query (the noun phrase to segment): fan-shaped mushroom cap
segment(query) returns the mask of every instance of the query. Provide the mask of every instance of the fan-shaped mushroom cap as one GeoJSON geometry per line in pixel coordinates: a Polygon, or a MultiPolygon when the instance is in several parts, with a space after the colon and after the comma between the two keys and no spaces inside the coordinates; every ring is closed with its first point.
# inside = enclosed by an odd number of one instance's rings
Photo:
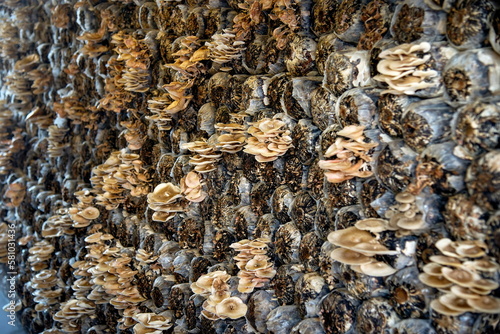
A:
{"type": "Polygon", "coordinates": [[[245,270],[252,271],[263,269],[265,269],[272,266],[273,264],[268,261],[269,259],[270,258],[264,255],[256,255],[254,258],[247,262],[245,266],[245,270]]]}
{"type": "Polygon", "coordinates": [[[480,247],[475,245],[471,246],[472,245],[459,245],[456,249],[457,254],[458,254],[463,257],[468,257],[477,258],[485,255],[485,251],[480,247]]]}
{"type": "Polygon", "coordinates": [[[351,250],[343,248],[337,248],[330,253],[330,257],[334,260],[345,264],[352,265],[358,265],[367,264],[373,261],[373,258],[351,250]]]}
{"type": "Polygon", "coordinates": [[[430,305],[433,310],[443,315],[456,316],[460,315],[465,312],[461,311],[454,310],[441,303],[438,299],[434,299],[436,300],[431,301],[430,305]]]}
{"type": "Polygon", "coordinates": [[[442,276],[436,276],[430,275],[426,273],[421,273],[419,276],[420,281],[425,284],[432,287],[439,288],[445,288],[449,287],[453,285],[454,284],[442,276]]]}
{"type": "Polygon", "coordinates": [[[381,277],[388,276],[394,274],[397,270],[389,265],[383,262],[371,262],[371,263],[360,265],[360,270],[365,274],[370,276],[381,277]]]}
{"type": "Polygon", "coordinates": [[[391,250],[390,250],[386,247],[378,243],[374,242],[368,242],[364,243],[360,243],[352,247],[347,248],[354,251],[359,252],[367,256],[380,255],[395,255],[399,253],[399,251],[391,250]]]}
{"type": "Polygon", "coordinates": [[[461,257],[456,251],[455,247],[453,247],[453,243],[451,239],[447,238],[442,238],[435,243],[436,248],[438,248],[444,255],[457,258],[461,257]]]}
{"type": "Polygon", "coordinates": [[[450,291],[455,295],[461,298],[468,299],[475,299],[480,298],[480,295],[472,291],[471,289],[457,285],[453,285],[452,287],[451,285],[450,291]]]}
{"type": "Polygon", "coordinates": [[[359,229],[360,230],[365,230],[373,233],[377,233],[382,232],[388,229],[388,221],[383,219],[373,218],[369,218],[361,220],[360,220],[355,223],[355,227],[359,229]]]}
{"type": "Polygon", "coordinates": [[[458,267],[462,266],[462,265],[461,261],[456,258],[449,257],[447,256],[438,255],[434,255],[429,257],[429,259],[433,262],[443,265],[446,265],[458,267]]]}
{"type": "Polygon", "coordinates": [[[86,219],[91,220],[95,219],[99,217],[100,213],[98,209],[92,206],[90,206],[86,208],[78,213],[80,215],[86,219]]]}
{"type": "Polygon", "coordinates": [[[200,178],[199,174],[193,171],[190,171],[186,176],[184,180],[186,186],[190,188],[194,188],[200,185],[201,178],[200,178]]]}
{"type": "Polygon", "coordinates": [[[346,248],[350,248],[357,245],[361,243],[367,243],[371,241],[375,240],[375,237],[370,234],[369,232],[361,230],[355,227],[350,227],[348,228],[331,232],[328,236],[328,241],[334,245],[346,248]]]}
{"type": "Polygon", "coordinates": [[[235,319],[245,316],[248,309],[247,305],[243,303],[241,299],[237,297],[231,297],[222,301],[216,305],[216,312],[220,317],[224,317],[228,318],[235,319]]]}
{"type": "Polygon", "coordinates": [[[483,278],[475,280],[471,283],[471,288],[475,288],[483,290],[496,290],[499,286],[499,284],[495,281],[487,279],[481,279],[483,278]]]}
{"type": "Polygon", "coordinates": [[[473,281],[480,279],[480,276],[476,274],[460,268],[453,269],[446,267],[442,267],[442,273],[445,278],[450,281],[461,286],[467,287],[471,286],[473,281]]]}
{"type": "Polygon", "coordinates": [[[475,299],[471,299],[467,301],[469,305],[473,307],[475,310],[486,313],[491,313],[493,314],[500,313],[500,299],[494,297],[488,296],[482,296],[482,297],[475,299]]]}
{"type": "Polygon", "coordinates": [[[468,261],[463,262],[463,266],[467,268],[472,268],[470,269],[486,272],[496,272],[500,267],[496,262],[490,260],[484,259],[480,259],[482,260],[468,261]]]}
{"type": "Polygon", "coordinates": [[[442,276],[442,268],[444,267],[436,263],[431,262],[431,263],[426,264],[423,268],[423,271],[428,274],[432,276],[442,276]]]}
{"type": "Polygon", "coordinates": [[[448,293],[439,297],[439,301],[448,308],[457,311],[465,312],[472,311],[475,310],[468,304],[466,299],[458,297],[452,293],[448,293]]]}
{"type": "Polygon", "coordinates": [[[398,193],[395,197],[396,201],[400,203],[411,203],[415,202],[415,196],[408,192],[403,191],[403,192],[398,193]]]}
{"type": "Polygon", "coordinates": [[[397,225],[399,227],[408,230],[414,230],[421,229],[425,224],[425,222],[421,214],[417,214],[411,218],[409,218],[405,216],[402,218],[398,220],[397,225]]]}

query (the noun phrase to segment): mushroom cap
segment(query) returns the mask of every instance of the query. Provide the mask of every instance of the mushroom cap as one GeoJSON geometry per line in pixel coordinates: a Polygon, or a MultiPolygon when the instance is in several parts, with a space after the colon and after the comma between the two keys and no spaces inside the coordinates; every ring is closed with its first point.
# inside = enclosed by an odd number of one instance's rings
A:
{"type": "Polygon", "coordinates": [[[430,262],[423,267],[423,271],[429,275],[434,276],[442,276],[442,270],[443,266],[439,264],[432,262],[430,262]]]}
{"type": "Polygon", "coordinates": [[[447,293],[449,294],[442,295],[439,299],[440,303],[444,305],[448,308],[456,311],[465,312],[473,311],[474,309],[468,304],[467,299],[461,298],[452,293],[447,293]]]}
{"type": "Polygon", "coordinates": [[[222,301],[215,306],[216,314],[221,317],[225,317],[235,319],[245,316],[248,309],[247,305],[243,303],[241,299],[237,297],[231,297],[222,301]]]}
{"type": "Polygon", "coordinates": [[[475,299],[480,297],[481,296],[476,293],[474,293],[471,289],[467,288],[457,285],[453,285],[452,287],[451,285],[450,292],[461,298],[468,299],[475,299]]]}
{"type": "Polygon", "coordinates": [[[343,248],[337,248],[330,253],[330,257],[334,260],[345,264],[352,265],[358,265],[367,264],[373,261],[373,258],[351,250],[343,248]]]}
{"type": "Polygon", "coordinates": [[[86,219],[91,220],[95,219],[99,217],[100,213],[98,209],[92,206],[90,206],[77,213],[82,216],[86,219]]]}
{"type": "Polygon", "coordinates": [[[369,232],[361,230],[355,227],[350,227],[348,228],[331,232],[328,236],[328,241],[334,245],[346,248],[350,248],[357,245],[361,243],[366,243],[375,240],[375,237],[370,234],[369,232]]]}
{"type": "Polygon", "coordinates": [[[488,259],[479,259],[481,260],[469,261],[465,261],[463,264],[464,267],[469,268],[480,271],[493,273],[497,271],[500,267],[497,263],[488,259]]]}
{"type": "Polygon", "coordinates": [[[366,242],[360,243],[354,246],[349,248],[350,249],[354,251],[359,252],[363,254],[368,256],[379,255],[395,255],[399,253],[399,251],[394,250],[390,250],[386,247],[380,244],[374,240],[374,241],[370,242],[366,242]]]}
{"type": "Polygon", "coordinates": [[[451,257],[459,258],[463,256],[458,255],[455,248],[453,245],[454,244],[452,240],[448,238],[442,238],[435,243],[436,248],[437,248],[445,255],[451,257]]]}
{"type": "Polygon", "coordinates": [[[442,276],[436,276],[430,275],[426,273],[422,273],[418,276],[421,282],[429,286],[437,288],[445,288],[449,287],[453,285],[453,283],[442,276]]]}
{"type": "Polygon", "coordinates": [[[354,226],[360,230],[365,230],[374,233],[378,233],[387,230],[388,226],[388,221],[384,219],[374,218],[366,218],[368,219],[364,219],[357,221],[354,226]]]}
{"type": "Polygon", "coordinates": [[[456,316],[460,315],[465,312],[461,311],[454,310],[441,303],[438,299],[434,299],[436,300],[431,301],[430,305],[433,310],[441,314],[451,316],[456,316]]]}
{"type": "Polygon", "coordinates": [[[411,218],[405,217],[398,220],[397,225],[398,227],[409,230],[414,230],[421,229],[425,224],[425,222],[421,214],[417,214],[411,218]]]}
{"type": "Polygon", "coordinates": [[[461,261],[456,258],[446,256],[438,255],[434,255],[429,257],[429,259],[433,262],[443,265],[447,265],[457,267],[461,267],[462,265],[461,261]]]}
{"type": "Polygon", "coordinates": [[[500,299],[498,298],[493,297],[489,296],[482,296],[482,297],[475,299],[471,299],[467,300],[468,304],[476,310],[481,312],[488,313],[497,314],[495,313],[500,313],[500,299]]]}
{"type": "Polygon", "coordinates": [[[360,265],[360,270],[365,274],[371,276],[379,277],[383,277],[388,276],[394,274],[397,270],[389,265],[383,262],[375,262],[377,261],[366,264],[360,265]]]}
{"type": "Polygon", "coordinates": [[[480,247],[475,245],[459,245],[456,249],[456,253],[463,257],[467,257],[476,258],[483,256],[486,254],[484,250],[480,247]]]}
{"type": "Polygon", "coordinates": [[[499,286],[499,285],[496,281],[492,280],[486,279],[481,278],[481,279],[474,280],[471,284],[471,287],[483,290],[496,290],[499,286]]]}
{"type": "Polygon", "coordinates": [[[473,281],[480,279],[480,276],[476,274],[460,268],[456,268],[454,269],[446,267],[442,267],[442,273],[445,278],[450,281],[461,286],[468,287],[472,286],[473,281]]]}
{"type": "Polygon", "coordinates": [[[415,196],[408,192],[404,191],[399,193],[395,196],[396,201],[400,203],[411,203],[415,202],[415,196]]]}

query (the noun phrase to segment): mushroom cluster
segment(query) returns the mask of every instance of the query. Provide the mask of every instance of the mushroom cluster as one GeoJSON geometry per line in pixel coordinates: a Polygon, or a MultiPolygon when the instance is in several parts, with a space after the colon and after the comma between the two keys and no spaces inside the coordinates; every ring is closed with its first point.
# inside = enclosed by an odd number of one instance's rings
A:
{"type": "Polygon", "coordinates": [[[54,321],[61,323],[61,328],[64,333],[81,333],[80,324],[80,318],[86,315],[91,315],[95,313],[95,304],[89,301],[73,299],[69,299],[68,301],[61,303],[60,307],[60,311],[56,312],[53,316],[54,321]]]}
{"type": "Polygon", "coordinates": [[[75,223],[67,213],[67,209],[60,209],[59,212],[51,216],[44,222],[42,226],[42,230],[41,234],[43,238],[52,238],[59,237],[63,235],[73,235],[75,232],[73,228],[75,223]]]}
{"type": "Polygon", "coordinates": [[[217,147],[221,152],[236,153],[242,150],[246,143],[245,129],[244,125],[239,124],[235,123],[216,123],[215,128],[218,132],[217,143],[218,141],[217,147]]]}
{"type": "Polygon", "coordinates": [[[22,135],[22,131],[20,128],[16,129],[12,129],[14,114],[4,106],[5,101],[0,99],[0,175],[5,175],[9,174],[12,168],[12,160],[15,154],[24,148],[24,143],[22,135]]]}
{"type": "Polygon", "coordinates": [[[48,261],[50,260],[55,249],[53,245],[46,240],[42,240],[37,242],[36,242],[30,247],[28,251],[29,255],[28,260],[32,271],[39,271],[44,269],[48,267],[48,261]]]}
{"type": "Polygon", "coordinates": [[[186,176],[181,179],[181,191],[185,199],[191,202],[197,203],[202,201],[206,198],[207,194],[202,188],[203,184],[201,175],[194,171],[190,171],[186,176]]]}
{"type": "Polygon", "coordinates": [[[3,196],[4,205],[8,207],[17,207],[20,205],[24,198],[26,193],[26,188],[23,183],[19,182],[13,182],[8,185],[8,187],[3,196]]]}
{"type": "Polygon", "coordinates": [[[149,71],[151,53],[144,40],[139,40],[130,34],[123,31],[120,31],[112,36],[111,42],[115,45],[114,49],[118,54],[117,60],[122,61],[124,65],[122,68],[121,78],[116,81],[117,83],[121,84],[124,90],[133,92],[142,93],[149,90],[150,74],[150,69],[149,71]]]}
{"type": "Polygon", "coordinates": [[[8,248],[7,246],[9,242],[9,236],[7,232],[8,231],[8,227],[6,223],[2,222],[0,224],[0,263],[7,263],[8,261],[8,248]]]}
{"type": "Polygon", "coordinates": [[[430,303],[431,308],[440,314],[452,316],[457,316],[467,312],[492,313],[496,314],[500,313],[500,299],[489,295],[492,291],[497,289],[499,285],[496,281],[485,277],[497,273],[500,267],[495,261],[486,255],[487,248],[485,243],[477,240],[453,241],[447,238],[442,238],[435,245],[443,255],[434,255],[429,258],[431,262],[422,267],[424,272],[419,275],[419,279],[425,284],[438,289],[444,293],[430,303]]]}
{"type": "Polygon", "coordinates": [[[422,42],[418,44],[402,44],[392,48],[382,51],[379,55],[380,61],[377,66],[377,69],[380,74],[376,75],[374,79],[387,84],[389,88],[384,93],[399,94],[414,95],[416,91],[436,86],[440,84],[440,79],[439,72],[431,68],[428,68],[431,58],[430,52],[432,45],[428,42],[422,42]]]}
{"type": "Polygon", "coordinates": [[[139,197],[146,195],[149,191],[149,187],[148,183],[149,179],[148,175],[138,154],[128,153],[124,150],[112,152],[109,158],[102,164],[96,167],[92,171],[93,176],[90,179],[96,193],[97,204],[103,206],[108,210],[115,209],[126,200],[126,196],[139,197]]]}
{"type": "Polygon", "coordinates": [[[283,127],[287,126],[283,120],[264,118],[256,122],[249,122],[251,126],[247,129],[247,133],[251,135],[248,139],[245,147],[244,152],[255,155],[255,159],[259,162],[270,162],[276,160],[278,157],[283,156],[292,145],[292,139],[290,136],[291,132],[283,127]]]}
{"type": "Polygon", "coordinates": [[[77,204],[67,210],[69,215],[73,222],[73,227],[77,228],[81,228],[89,226],[92,220],[97,219],[100,215],[99,210],[93,205],[94,197],[89,189],[85,189],[80,191],[75,192],[75,195],[78,200],[77,204]]]}
{"type": "Polygon", "coordinates": [[[65,148],[69,146],[69,144],[64,142],[65,137],[69,129],[68,128],[60,127],[56,125],[52,125],[48,127],[49,138],[48,136],[48,153],[51,158],[56,158],[62,156],[64,153],[65,148]]]}
{"type": "Polygon", "coordinates": [[[57,271],[53,269],[43,269],[35,275],[33,277],[30,281],[31,283],[30,287],[34,289],[33,294],[35,296],[34,300],[36,304],[34,309],[39,312],[48,309],[50,305],[54,305],[59,303],[59,298],[62,294],[64,284],[61,279],[57,277],[57,271]]]}
{"type": "Polygon", "coordinates": [[[231,248],[235,249],[239,253],[234,258],[237,266],[240,270],[237,275],[239,278],[238,291],[244,293],[251,293],[256,288],[265,286],[276,274],[276,270],[274,269],[274,265],[269,256],[266,255],[268,251],[268,243],[272,240],[265,238],[258,238],[253,240],[244,239],[236,243],[231,244],[231,248]]]}
{"type": "MultiPolygon", "coordinates": [[[[224,64],[232,61],[233,60],[238,59],[242,57],[242,53],[245,49],[245,42],[240,40],[236,40],[236,35],[234,31],[228,29],[224,29],[223,33],[215,34],[211,37],[211,42],[206,42],[205,46],[206,45],[210,51],[210,59],[215,63],[220,64],[224,64]]],[[[225,70],[224,66],[221,70],[225,70]]]]}
{"type": "Polygon", "coordinates": [[[407,235],[412,233],[416,230],[422,229],[425,225],[425,221],[422,214],[416,204],[416,197],[408,191],[404,191],[399,193],[395,196],[396,204],[389,207],[384,216],[388,219],[387,224],[387,230],[396,230],[399,235],[407,235]]]}
{"type": "Polygon", "coordinates": [[[153,192],[149,193],[147,196],[148,207],[154,211],[152,218],[155,221],[165,222],[174,217],[177,212],[184,212],[184,206],[181,200],[183,197],[181,188],[171,183],[161,183],[154,188],[153,192]]]}
{"type": "Polygon", "coordinates": [[[193,96],[186,93],[191,87],[195,81],[190,80],[184,83],[178,82],[172,82],[163,86],[166,92],[157,96],[152,97],[148,102],[148,108],[153,115],[147,116],[148,119],[153,121],[159,130],[171,130],[171,125],[172,117],[180,111],[186,109],[190,102],[193,96]]]}
{"type": "Polygon", "coordinates": [[[373,160],[368,154],[370,150],[378,145],[377,143],[367,143],[363,134],[364,126],[350,125],[337,132],[337,137],[334,142],[326,151],[323,156],[326,158],[333,158],[326,160],[321,160],[317,163],[321,169],[325,170],[325,175],[328,182],[335,183],[339,183],[357,177],[367,178],[373,174],[369,169],[368,163],[373,160]]]}
{"type": "Polygon", "coordinates": [[[174,69],[185,77],[194,77],[204,73],[206,69],[202,62],[209,59],[210,49],[206,46],[201,46],[197,36],[187,36],[180,39],[180,49],[176,52],[172,54],[173,57],[177,57],[174,63],[164,65],[167,67],[174,69]]]}
{"type": "Polygon", "coordinates": [[[236,319],[245,316],[248,308],[239,297],[231,297],[231,295],[228,282],[231,277],[226,271],[215,271],[199,277],[197,281],[191,284],[191,288],[194,293],[207,297],[202,306],[203,308],[201,314],[206,318],[210,320],[224,319],[227,318],[236,319]]]}
{"type": "Polygon", "coordinates": [[[366,275],[378,277],[388,276],[393,274],[397,271],[386,263],[376,260],[373,256],[380,255],[395,255],[399,253],[398,251],[389,249],[380,243],[377,237],[373,236],[368,230],[372,231],[376,233],[384,231],[374,224],[374,228],[371,226],[374,219],[370,218],[368,219],[359,221],[356,225],[366,229],[364,230],[354,226],[344,229],[331,232],[328,236],[328,241],[338,247],[331,252],[330,257],[334,260],[349,265],[353,270],[366,275]]]}
{"type": "Polygon", "coordinates": [[[216,169],[217,167],[216,163],[221,158],[221,154],[216,151],[216,146],[209,141],[202,140],[195,141],[181,144],[181,149],[186,149],[197,154],[191,157],[190,158],[189,163],[194,166],[195,171],[202,173],[207,173],[216,169]]]}
{"type": "Polygon", "coordinates": [[[128,144],[128,148],[131,150],[137,150],[141,149],[145,142],[147,138],[145,129],[144,125],[140,122],[136,121],[123,121],[119,124],[126,128],[122,133],[128,144]]]}
{"type": "Polygon", "coordinates": [[[159,314],[151,313],[138,313],[133,316],[133,319],[138,322],[133,328],[135,334],[162,334],[164,330],[168,330],[169,328],[173,326],[173,316],[170,311],[166,311],[159,314]]]}

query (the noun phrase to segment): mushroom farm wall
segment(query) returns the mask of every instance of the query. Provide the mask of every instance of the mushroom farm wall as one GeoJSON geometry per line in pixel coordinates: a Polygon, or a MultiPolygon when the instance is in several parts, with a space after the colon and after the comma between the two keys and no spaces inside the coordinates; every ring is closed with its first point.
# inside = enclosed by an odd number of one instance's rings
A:
{"type": "Polygon", "coordinates": [[[499,333],[500,179],[500,10],[495,0],[244,0],[112,0],[4,0],[0,2],[0,258],[3,285],[12,303],[4,308],[30,333],[420,333],[499,333]]]}

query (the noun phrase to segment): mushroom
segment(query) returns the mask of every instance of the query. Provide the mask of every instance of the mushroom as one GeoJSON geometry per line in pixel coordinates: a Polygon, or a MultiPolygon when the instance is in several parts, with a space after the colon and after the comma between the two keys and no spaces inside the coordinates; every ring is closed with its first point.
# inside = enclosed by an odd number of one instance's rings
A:
{"type": "Polygon", "coordinates": [[[445,278],[450,281],[461,286],[466,287],[470,287],[473,281],[480,279],[479,275],[470,272],[464,269],[456,268],[457,269],[452,269],[447,267],[443,267],[442,269],[442,273],[445,278]]]}
{"type": "Polygon", "coordinates": [[[493,314],[500,313],[500,299],[498,298],[493,297],[489,296],[482,296],[482,297],[474,299],[469,299],[468,298],[467,303],[476,310],[485,313],[489,313],[493,314]]]}
{"type": "Polygon", "coordinates": [[[405,203],[410,204],[415,202],[415,196],[410,193],[406,191],[404,191],[399,193],[395,196],[395,200],[400,203],[405,203]]]}
{"type": "Polygon", "coordinates": [[[388,229],[388,221],[383,219],[373,218],[368,218],[366,219],[360,220],[355,223],[355,227],[359,229],[360,230],[364,230],[368,231],[372,233],[377,233],[382,232],[388,229]]]}
{"type": "Polygon", "coordinates": [[[351,250],[343,248],[337,248],[330,253],[330,257],[334,260],[345,264],[352,265],[359,265],[371,263],[373,260],[373,258],[351,250]]]}
{"type": "Polygon", "coordinates": [[[473,311],[474,310],[468,303],[467,299],[461,298],[452,293],[447,293],[449,294],[442,295],[439,299],[440,303],[444,305],[448,308],[456,311],[465,312],[473,311]]]}
{"type": "Polygon", "coordinates": [[[437,288],[445,288],[449,287],[453,285],[453,283],[444,277],[442,276],[438,276],[430,275],[426,273],[422,273],[418,276],[421,282],[429,286],[437,288]]]}
{"type": "Polygon", "coordinates": [[[361,230],[355,227],[350,227],[348,228],[331,232],[328,236],[328,241],[333,244],[337,246],[343,247],[348,249],[354,247],[360,243],[367,243],[375,240],[375,237],[370,234],[369,232],[361,230]]]}
{"type": "Polygon", "coordinates": [[[90,206],[77,213],[86,219],[91,220],[95,219],[99,217],[100,213],[98,209],[92,206],[90,206]]]}
{"type": "Polygon", "coordinates": [[[433,310],[441,314],[451,316],[456,316],[460,315],[465,312],[455,310],[448,307],[442,303],[437,299],[436,299],[432,301],[431,301],[430,305],[433,310]]]}
{"type": "Polygon", "coordinates": [[[388,276],[394,274],[397,270],[394,268],[383,262],[379,262],[375,261],[370,263],[360,265],[360,270],[365,274],[371,276],[379,277],[383,277],[388,276]]]}
{"type": "Polygon", "coordinates": [[[236,319],[242,317],[246,315],[248,309],[247,305],[243,303],[241,299],[237,297],[231,297],[224,300],[215,306],[216,314],[222,318],[227,318],[236,319]]]}

